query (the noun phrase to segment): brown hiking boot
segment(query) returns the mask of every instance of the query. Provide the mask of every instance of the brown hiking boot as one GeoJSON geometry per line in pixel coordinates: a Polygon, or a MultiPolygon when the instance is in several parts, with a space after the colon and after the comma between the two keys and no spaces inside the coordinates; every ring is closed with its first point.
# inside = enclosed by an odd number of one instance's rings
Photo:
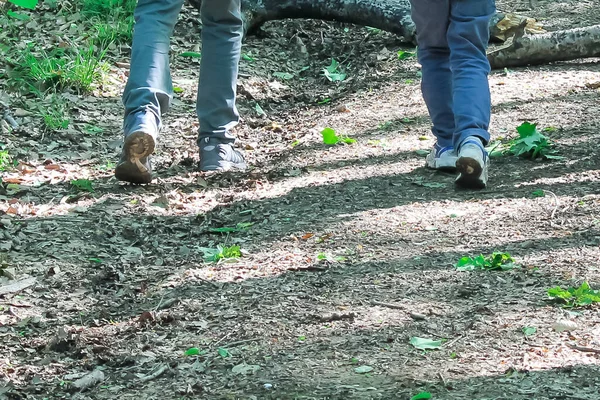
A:
{"type": "Polygon", "coordinates": [[[155,140],[152,135],[144,132],[135,132],[126,136],[123,147],[120,159],[115,170],[115,176],[118,180],[138,184],[145,184],[152,182],[152,170],[149,156],[154,152],[155,146],[155,140]]]}

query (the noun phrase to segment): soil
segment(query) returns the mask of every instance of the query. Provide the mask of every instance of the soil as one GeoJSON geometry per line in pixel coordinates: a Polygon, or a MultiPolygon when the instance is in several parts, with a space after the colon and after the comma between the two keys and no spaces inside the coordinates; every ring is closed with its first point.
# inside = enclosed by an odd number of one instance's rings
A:
{"type": "MultiPolygon", "coordinates": [[[[167,117],[155,161],[156,179],[150,186],[119,184],[111,175],[119,153],[122,107],[119,97],[127,77],[128,48],[112,49],[110,79],[92,94],[61,93],[73,116],[70,129],[45,133],[29,99],[13,95],[11,104],[23,128],[4,138],[19,167],[4,173],[0,202],[1,276],[0,281],[0,399],[408,399],[421,392],[430,392],[433,399],[600,399],[600,318],[598,305],[567,310],[548,298],[548,288],[578,286],[585,281],[600,289],[600,149],[599,59],[492,72],[493,120],[491,131],[494,140],[514,138],[521,122],[535,122],[552,139],[562,159],[541,162],[506,156],[492,159],[489,188],[481,191],[456,190],[453,175],[425,170],[422,152],[433,145],[429,119],[420,94],[418,67],[414,58],[398,61],[397,50],[411,51],[392,35],[360,27],[317,21],[282,21],[267,23],[259,34],[246,39],[239,83],[239,108],[243,119],[235,132],[252,168],[243,174],[208,175],[197,172],[195,99],[198,62],[177,56],[198,46],[197,12],[187,7],[181,15],[173,45],[174,84],[181,89],[167,117]],[[461,256],[509,252],[521,268],[504,271],[457,272],[455,265],[461,256]],[[205,249],[239,244],[243,256],[212,263],[204,260],[205,249]],[[326,126],[357,140],[355,144],[323,145],[319,132],[326,126]],[[334,57],[347,75],[345,82],[330,82],[320,73],[334,57]],[[413,337],[443,341],[440,348],[420,351],[409,343],[413,337]],[[77,191],[70,182],[75,179],[91,179],[94,192],[77,191]],[[555,323],[568,320],[576,330],[558,332],[555,323]],[[23,290],[5,293],[18,282],[29,279],[23,290]],[[214,231],[230,227],[240,228],[227,234],[214,231]]],[[[543,1],[499,2],[499,9],[531,15],[550,30],[600,23],[600,0],[543,1]]],[[[57,17],[48,11],[36,16],[39,26],[50,26],[57,17]]]]}

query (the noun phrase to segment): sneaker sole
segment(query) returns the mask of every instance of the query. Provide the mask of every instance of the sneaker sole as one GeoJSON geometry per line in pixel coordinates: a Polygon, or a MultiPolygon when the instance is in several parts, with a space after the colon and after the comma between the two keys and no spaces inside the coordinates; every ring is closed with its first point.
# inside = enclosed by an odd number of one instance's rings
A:
{"type": "Polygon", "coordinates": [[[141,160],[145,159],[153,153],[155,148],[155,142],[153,137],[149,134],[142,132],[136,132],[126,137],[123,150],[126,160],[118,164],[115,170],[115,177],[119,180],[137,184],[143,184],[152,182],[152,171],[147,168],[141,160]]]}
{"type": "Polygon", "coordinates": [[[484,169],[481,165],[478,160],[468,157],[460,157],[456,163],[456,169],[459,174],[455,182],[458,185],[464,188],[475,189],[484,189],[487,185],[487,178],[484,169]]]}
{"type": "Polygon", "coordinates": [[[233,170],[243,171],[246,170],[247,166],[245,163],[240,163],[224,162],[223,165],[216,165],[200,166],[200,171],[205,172],[225,172],[233,170]]]}

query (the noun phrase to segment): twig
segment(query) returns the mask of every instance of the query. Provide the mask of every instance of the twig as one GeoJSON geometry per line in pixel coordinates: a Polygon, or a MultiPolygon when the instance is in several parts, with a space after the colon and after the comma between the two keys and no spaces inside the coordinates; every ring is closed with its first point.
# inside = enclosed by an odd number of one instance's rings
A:
{"type": "Polygon", "coordinates": [[[356,313],[345,313],[347,314],[331,313],[333,314],[328,314],[319,316],[315,316],[318,321],[323,322],[328,322],[339,321],[347,319],[352,320],[356,317],[356,313]]]}
{"type": "Polygon", "coordinates": [[[406,308],[403,306],[399,305],[390,303],[386,303],[377,301],[372,301],[372,305],[376,305],[393,309],[403,310],[406,308]]]}
{"type": "Polygon", "coordinates": [[[588,352],[598,354],[600,354],[600,349],[593,348],[589,347],[575,345],[567,343],[567,346],[575,350],[577,350],[583,352],[588,352]]]}
{"type": "Polygon", "coordinates": [[[226,348],[230,348],[243,344],[255,341],[257,341],[257,339],[255,338],[250,338],[252,339],[247,339],[235,341],[222,346],[220,347],[226,348]]]}
{"type": "Polygon", "coordinates": [[[546,192],[551,194],[554,198],[555,202],[555,206],[552,212],[551,213],[550,218],[551,220],[555,218],[554,217],[559,206],[559,202],[558,198],[556,194],[550,191],[546,191],[546,192]]]}
{"type": "Polygon", "coordinates": [[[33,307],[33,305],[24,303],[25,304],[13,303],[0,303],[1,305],[5,305],[14,307],[19,308],[26,308],[33,307]]]}
{"type": "Polygon", "coordinates": [[[162,365],[162,366],[149,375],[144,376],[140,378],[141,382],[147,382],[151,380],[155,379],[161,375],[168,369],[168,365],[162,365]]]}
{"type": "Polygon", "coordinates": [[[459,335],[459,336],[445,343],[444,344],[445,347],[448,347],[463,338],[464,338],[465,335],[459,335]]]}
{"type": "Polygon", "coordinates": [[[442,373],[443,372],[439,372],[439,375],[445,387],[447,384],[447,382],[442,373]]]}

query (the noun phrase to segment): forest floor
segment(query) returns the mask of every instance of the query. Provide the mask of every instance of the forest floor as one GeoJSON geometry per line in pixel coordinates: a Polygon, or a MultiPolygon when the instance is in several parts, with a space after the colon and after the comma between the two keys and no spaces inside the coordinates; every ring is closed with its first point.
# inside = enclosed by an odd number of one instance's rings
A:
{"type": "MultiPolygon", "coordinates": [[[[600,318],[598,306],[567,309],[549,299],[547,290],[554,287],[600,286],[600,87],[600,62],[595,59],[492,72],[493,122],[490,130],[494,140],[515,138],[517,126],[526,121],[539,124],[564,159],[535,162],[507,155],[492,159],[489,188],[479,191],[457,190],[452,175],[426,170],[423,155],[434,143],[419,87],[419,69],[414,58],[398,60],[398,50],[412,51],[390,33],[322,21],[271,22],[244,44],[238,105],[243,119],[235,132],[252,168],[243,174],[209,175],[197,172],[195,100],[198,61],[177,56],[198,46],[197,12],[187,8],[181,15],[173,45],[173,80],[179,92],[166,119],[155,160],[156,180],[150,185],[134,186],[115,181],[113,171],[120,149],[122,110],[120,97],[128,71],[128,47],[112,49],[108,81],[91,94],[60,93],[72,119],[69,128],[49,133],[33,110],[35,99],[11,94],[11,107],[23,128],[1,138],[17,167],[3,171],[0,218],[0,399],[407,399],[426,391],[435,399],[600,399],[600,318]],[[503,271],[459,271],[454,267],[461,257],[497,252],[510,252],[519,268],[503,271]],[[203,256],[218,246],[240,245],[243,256],[209,263],[203,256]],[[320,133],[326,126],[357,140],[355,144],[323,145],[320,133]],[[348,77],[342,82],[329,82],[321,73],[335,57],[348,77]],[[437,340],[431,350],[418,349],[410,343],[412,337],[437,340]],[[76,190],[72,180],[90,180],[93,191],[76,190]],[[576,329],[560,332],[560,326],[576,329]]],[[[531,11],[527,1],[499,3],[498,8],[537,17],[548,30],[600,23],[600,1],[538,1],[531,11]]],[[[34,14],[37,35],[51,35],[61,17],[49,11],[34,14]]]]}

